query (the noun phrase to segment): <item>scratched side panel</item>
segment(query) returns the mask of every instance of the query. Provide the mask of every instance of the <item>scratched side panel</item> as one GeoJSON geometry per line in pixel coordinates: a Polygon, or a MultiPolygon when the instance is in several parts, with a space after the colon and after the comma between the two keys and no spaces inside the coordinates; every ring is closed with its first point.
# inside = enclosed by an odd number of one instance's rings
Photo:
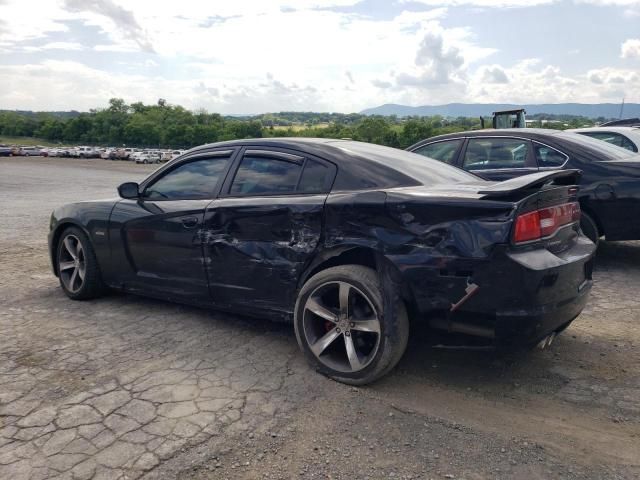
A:
{"type": "MultiPolygon", "coordinates": [[[[497,245],[508,242],[513,208],[512,203],[453,198],[427,198],[409,194],[402,188],[384,192],[376,191],[355,193],[333,194],[328,198],[326,208],[326,249],[334,249],[347,246],[368,248],[380,254],[397,269],[411,298],[420,312],[447,311],[466,294],[467,285],[482,276],[485,284],[501,272],[501,264],[492,260],[499,250],[497,245]],[[491,276],[483,277],[486,271],[491,271],[491,276]]],[[[474,298],[470,298],[468,306],[473,307],[474,298]]]]}
{"type": "Polygon", "coordinates": [[[506,273],[506,263],[497,259],[503,255],[500,245],[508,244],[512,223],[513,207],[510,203],[454,199],[448,200],[422,199],[413,201],[402,196],[392,197],[388,201],[387,207],[390,215],[396,222],[397,228],[411,236],[405,245],[388,246],[387,257],[400,269],[411,288],[416,303],[421,312],[450,312],[458,308],[462,314],[466,311],[481,311],[489,313],[491,300],[482,296],[494,289],[496,280],[506,273]],[[481,289],[472,288],[474,295],[468,297],[468,286],[477,285],[481,289]],[[458,303],[464,298],[464,305],[458,303]]]}
{"type": "Polygon", "coordinates": [[[214,201],[207,209],[203,226],[199,233],[203,247],[211,295],[215,304],[223,308],[268,310],[286,315],[292,313],[295,300],[297,279],[317,250],[321,240],[324,203],[327,195],[316,195],[238,198],[224,198],[214,201]]]}

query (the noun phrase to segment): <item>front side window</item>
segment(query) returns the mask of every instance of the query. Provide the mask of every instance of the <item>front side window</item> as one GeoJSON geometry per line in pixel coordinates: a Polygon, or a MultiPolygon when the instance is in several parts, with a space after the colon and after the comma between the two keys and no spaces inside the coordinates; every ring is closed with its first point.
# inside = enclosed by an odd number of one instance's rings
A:
{"type": "Polygon", "coordinates": [[[286,194],[295,192],[300,174],[302,170],[302,163],[295,162],[277,158],[250,156],[244,156],[232,183],[230,193],[233,195],[247,195],[286,194]]]}
{"type": "Polygon", "coordinates": [[[456,158],[455,154],[462,142],[461,138],[455,140],[441,141],[426,145],[414,150],[415,153],[431,158],[435,159],[448,164],[453,164],[456,158]]]}
{"type": "Polygon", "coordinates": [[[144,192],[144,198],[151,200],[172,200],[195,199],[205,199],[212,198],[216,186],[221,177],[225,172],[229,162],[229,157],[216,157],[197,160],[182,164],[168,172],[146,188],[144,192]]]}
{"type": "Polygon", "coordinates": [[[534,142],[534,149],[537,162],[539,167],[559,167],[563,165],[569,159],[566,155],[554,149],[544,145],[534,142]]]}
{"type": "Polygon", "coordinates": [[[502,138],[473,138],[469,140],[464,157],[464,161],[463,165],[465,170],[479,170],[523,168],[527,166],[528,144],[526,140],[502,138]]]}

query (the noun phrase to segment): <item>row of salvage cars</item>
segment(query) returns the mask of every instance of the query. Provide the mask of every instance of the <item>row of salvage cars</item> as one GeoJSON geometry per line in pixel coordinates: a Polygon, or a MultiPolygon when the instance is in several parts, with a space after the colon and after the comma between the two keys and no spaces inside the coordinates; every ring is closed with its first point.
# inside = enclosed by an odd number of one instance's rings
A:
{"type": "Polygon", "coordinates": [[[118,198],[65,205],[52,212],[49,241],[52,266],[66,295],[77,300],[95,298],[109,288],[238,313],[291,320],[302,352],[315,370],[348,384],[366,384],[388,373],[403,356],[412,327],[418,323],[498,347],[516,348],[548,344],[582,312],[590,292],[596,244],[590,240],[640,238],[640,160],[635,154],[577,134],[527,129],[471,131],[425,140],[405,151],[347,140],[289,138],[230,141],[197,147],[161,167],[140,183],[122,183],[118,198]]]}
{"type": "Polygon", "coordinates": [[[29,146],[12,146],[0,145],[0,156],[27,156],[60,157],[90,159],[97,158],[113,160],[122,160],[135,161],[136,163],[153,164],[167,162],[180,155],[185,152],[182,150],[172,150],[106,147],[81,146],[71,147],[51,147],[29,146]]]}

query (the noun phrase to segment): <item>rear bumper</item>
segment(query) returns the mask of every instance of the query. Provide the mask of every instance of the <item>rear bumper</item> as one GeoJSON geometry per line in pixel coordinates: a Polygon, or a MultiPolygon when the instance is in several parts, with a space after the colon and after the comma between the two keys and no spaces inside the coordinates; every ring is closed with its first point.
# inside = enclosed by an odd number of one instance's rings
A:
{"type": "Polygon", "coordinates": [[[533,344],[553,332],[563,329],[580,314],[587,302],[592,283],[592,270],[595,245],[581,234],[570,249],[558,254],[554,254],[543,248],[515,252],[506,246],[496,248],[489,258],[481,259],[440,258],[431,262],[433,266],[425,265],[399,265],[404,281],[411,290],[417,312],[433,326],[440,329],[484,337],[501,346],[512,346],[533,344]]]}
{"type": "Polygon", "coordinates": [[[582,311],[586,305],[592,285],[592,280],[585,280],[580,290],[576,296],[560,302],[523,309],[498,311],[496,315],[495,328],[495,343],[500,346],[524,346],[536,343],[540,340],[552,333],[566,328],[582,311]]]}

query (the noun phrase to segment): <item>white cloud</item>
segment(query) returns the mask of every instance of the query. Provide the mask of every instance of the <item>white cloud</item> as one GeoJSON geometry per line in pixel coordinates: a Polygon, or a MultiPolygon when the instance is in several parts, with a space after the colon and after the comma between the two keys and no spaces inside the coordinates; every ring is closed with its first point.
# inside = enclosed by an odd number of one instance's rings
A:
{"type": "Polygon", "coordinates": [[[622,44],[621,49],[621,58],[640,58],[640,39],[628,39],[622,44]]]}
{"type": "MultiPolygon", "coordinates": [[[[557,3],[559,3],[564,0],[400,0],[400,3],[419,3],[431,6],[469,6],[487,8],[526,8],[557,3]]],[[[640,0],[572,0],[577,4],[590,4],[598,6],[609,6],[636,7],[640,7],[640,0]]]]}
{"type": "MultiPolygon", "coordinates": [[[[450,6],[493,8],[533,7],[561,0],[419,0],[429,7],[422,11],[401,11],[384,19],[329,6],[358,6],[359,0],[236,0],[228,2],[133,0],[64,0],[46,2],[34,0],[0,0],[0,17],[13,19],[0,25],[0,52],[25,56],[20,65],[0,64],[0,108],[87,109],[105,104],[114,95],[128,100],[154,103],[160,97],[192,109],[205,108],[226,113],[251,113],[279,110],[310,110],[355,111],[385,102],[416,104],[459,102],[608,101],[623,88],[629,98],[640,98],[639,81],[632,70],[617,69],[626,62],[616,57],[630,58],[637,56],[635,39],[616,41],[610,62],[579,67],[585,55],[568,57],[554,66],[537,59],[506,60],[494,46],[506,49],[501,41],[493,45],[483,44],[470,27],[451,27],[450,6]],[[78,61],[87,58],[87,49],[95,52],[94,69],[78,61]]],[[[570,0],[628,10],[638,7],[640,1],[608,0],[570,0]]],[[[559,42],[569,52],[577,45],[559,42]]],[[[589,51],[589,45],[578,45],[583,52],[589,51]]],[[[398,3],[388,2],[399,11],[398,3]]]]}
{"type": "Polygon", "coordinates": [[[45,44],[40,48],[44,50],[83,50],[84,46],[77,42],[52,42],[45,44]]]}
{"type": "Polygon", "coordinates": [[[553,3],[558,0],[401,0],[401,3],[419,3],[432,6],[440,6],[444,5],[449,6],[473,6],[478,7],[501,8],[528,7],[553,3]]]}
{"type": "Polygon", "coordinates": [[[482,83],[500,84],[504,84],[509,83],[509,79],[505,71],[501,66],[497,65],[492,65],[488,66],[484,66],[479,69],[480,74],[482,83]]]}
{"type": "Polygon", "coordinates": [[[603,84],[620,84],[627,83],[632,86],[640,80],[640,74],[635,70],[622,69],[607,67],[599,69],[594,69],[587,72],[587,78],[593,83],[602,85],[603,84]]]}

